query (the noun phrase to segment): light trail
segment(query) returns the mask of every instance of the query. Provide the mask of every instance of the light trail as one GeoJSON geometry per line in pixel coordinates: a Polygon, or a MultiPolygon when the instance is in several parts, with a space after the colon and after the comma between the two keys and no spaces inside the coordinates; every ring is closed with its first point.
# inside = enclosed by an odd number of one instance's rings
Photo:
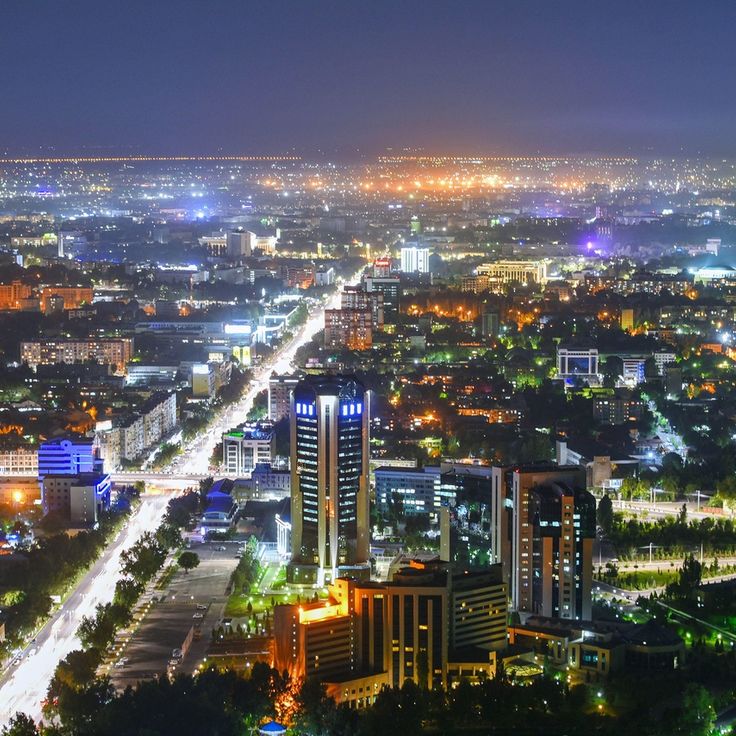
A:
{"type": "Polygon", "coordinates": [[[42,702],[46,696],[49,683],[58,663],[72,651],[81,647],[77,632],[83,616],[92,616],[97,605],[112,601],[116,582],[120,575],[120,559],[123,552],[133,546],[144,532],[153,531],[162,521],[169,497],[165,495],[143,497],[140,505],[117,536],[83,578],[75,590],[52,616],[36,637],[19,656],[20,663],[11,667],[0,680],[0,726],[4,726],[16,712],[24,712],[38,722],[41,718],[42,702]]]}
{"type": "MultiPolygon", "coordinates": [[[[171,466],[173,473],[207,473],[212,452],[224,432],[243,422],[251,408],[257,395],[262,391],[268,389],[269,378],[274,371],[279,374],[293,372],[296,368],[294,361],[297,350],[312,340],[315,335],[324,327],[324,310],[340,307],[340,283],[335,293],[309,317],[307,321],[290,341],[279,349],[269,361],[256,370],[247,390],[238,402],[224,410],[211,427],[183,448],[182,456],[174,460],[171,466]]],[[[353,277],[343,285],[357,284],[363,271],[362,267],[353,277]]]]}
{"type": "MultiPolygon", "coordinates": [[[[153,531],[163,519],[169,495],[143,497],[141,505],[116,538],[87,573],[75,590],[21,654],[19,664],[10,668],[0,680],[0,727],[5,725],[16,712],[24,712],[37,721],[42,717],[41,707],[57,664],[71,652],[81,646],[77,633],[82,617],[91,615],[98,604],[110,602],[120,573],[120,556],[127,549],[133,546],[144,532],[153,531]]],[[[340,293],[339,289],[313,313],[292,339],[278,350],[267,363],[257,369],[246,392],[236,404],[226,409],[212,426],[184,447],[183,456],[174,460],[168,468],[174,473],[206,473],[212,451],[223,433],[244,420],[258,393],[267,388],[271,372],[283,373],[292,371],[297,350],[310,341],[323,327],[325,309],[339,307],[340,293]]],[[[363,269],[346,283],[357,284],[363,269]]]]}

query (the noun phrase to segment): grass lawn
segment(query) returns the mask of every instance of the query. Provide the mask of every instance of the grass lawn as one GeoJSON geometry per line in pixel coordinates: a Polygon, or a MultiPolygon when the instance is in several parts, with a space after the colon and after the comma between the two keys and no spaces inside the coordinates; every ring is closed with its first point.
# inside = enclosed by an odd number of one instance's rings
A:
{"type": "Polygon", "coordinates": [[[252,603],[252,613],[257,614],[271,607],[272,598],[276,604],[293,603],[297,603],[297,593],[287,593],[271,595],[262,595],[258,593],[245,594],[233,593],[229,598],[225,609],[224,616],[230,618],[245,617],[249,615],[248,608],[248,603],[252,603]]]}

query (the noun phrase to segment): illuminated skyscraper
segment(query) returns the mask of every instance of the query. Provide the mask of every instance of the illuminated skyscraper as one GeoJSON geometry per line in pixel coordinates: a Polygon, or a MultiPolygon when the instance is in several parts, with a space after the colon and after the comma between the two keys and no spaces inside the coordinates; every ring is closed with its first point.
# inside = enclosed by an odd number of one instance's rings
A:
{"type": "Polygon", "coordinates": [[[340,575],[365,576],[369,575],[369,493],[368,476],[369,442],[369,411],[366,390],[360,382],[349,376],[309,376],[295,386],[291,400],[291,465],[292,479],[291,496],[292,558],[289,568],[289,579],[295,582],[316,582],[321,584],[327,579],[335,579],[340,575]]]}

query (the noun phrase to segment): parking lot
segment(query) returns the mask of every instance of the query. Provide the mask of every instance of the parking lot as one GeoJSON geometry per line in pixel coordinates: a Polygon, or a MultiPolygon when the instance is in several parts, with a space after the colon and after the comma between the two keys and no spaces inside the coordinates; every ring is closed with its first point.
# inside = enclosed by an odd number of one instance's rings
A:
{"type": "Polygon", "coordinates": [[[166,672],[174,649],[181,648],[193,626],[198,625],[201,630],[201,638],[192,641],[176,671],[193,672],[205,655],[212,629],[221,619],[227,599],[226,590],[231,576],[238,562],[236,555],[238,547],[236,543],[218,542],[192,545],[191,550],[200,556],[200,565],[188,573],[178,569],[165,590],[155,592],[160,601],[152,603],[148,613],[118,654],[116,663],[109,672],[114,685],[121,689],[140,680],[155,677],[166,672]]]}

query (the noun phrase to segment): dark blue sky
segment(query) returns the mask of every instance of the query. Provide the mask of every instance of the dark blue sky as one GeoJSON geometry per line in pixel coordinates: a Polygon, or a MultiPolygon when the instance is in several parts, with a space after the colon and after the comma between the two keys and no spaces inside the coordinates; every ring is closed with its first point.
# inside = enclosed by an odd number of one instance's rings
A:
{"type": "Polygon", "coordinates": [[[281,152],[290,149],[420,146],[439,152],[512,152],[711,153],[736,156],[735,0],[622,0],[508,0],[325,1],[169,0],[2,0],[0,7],[0,149],[16,151],[51,145],[62,151],[77,151],[82,146],[127,147],[146,152],[281,152]]]}

